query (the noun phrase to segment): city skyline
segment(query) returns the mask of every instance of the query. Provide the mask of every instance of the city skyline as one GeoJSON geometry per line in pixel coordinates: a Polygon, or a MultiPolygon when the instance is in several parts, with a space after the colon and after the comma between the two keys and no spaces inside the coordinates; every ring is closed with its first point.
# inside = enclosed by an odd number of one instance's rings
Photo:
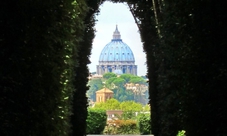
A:
{"type": "Polygon", "coordinates": [[[96,72],[96,65],[98,65],[99,56],[102,50],[105,46],[107,44],[112,40],[113,33],[115,30],[117,24],[118,28],[118,29],[121,35],[121,39],[130,47],[133,52],[135,59],[135,64],[138,65],[138,71],[137,69],[138,76],[142,76],[146,75],[147,71],[147,68],[145,64],[146,62],[146,57],[144,52],[143,51],[142,43],[140,37],[140,36],[137,25],[136,25],[132,15],[131,14],[127,5],[122,3],[115,4],[115,3],[110,2],[106,2],[100,6],[100,12],[98,16],[96,16],[97,21],[95,27],[96,31],[95,35],[96,35],[93,42],[92,52],[90,58],[91,64],[88,65],[90,72],[96,72]]]}

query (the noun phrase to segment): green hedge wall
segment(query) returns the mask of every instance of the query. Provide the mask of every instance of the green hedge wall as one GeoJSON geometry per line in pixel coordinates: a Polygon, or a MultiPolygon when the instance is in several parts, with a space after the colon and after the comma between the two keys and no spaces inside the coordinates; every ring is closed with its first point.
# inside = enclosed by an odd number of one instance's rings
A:
{"type": "MultiPolygon", "coordinates": [[[[1,28],[0,43],[0,91],[0,135],[12,135],[16,133],[18,135],[85,135],[87,109],[86,86],[88,73],[87,66],[89,62],[89,58],[94,31],[93,27],[95,23],[94,15],[98,12],[98,6],[105,1],[76,0],[78,1],[67,0],[63,1],[59,0],[51,0],[43,2],[36,0],[28,1],[5,1],[0,4],[0,24],[1,28]]],[[[225,135],[227,130],[225,125],[226,119],[226,78],[227,65],[225,60],[227,51],[226,40],[227,35],[226,24],[226,8],[224,2],[202,1],[195,0],[189,1],[176,1],[144,0],[139,1],[135,0],[111,0],[114,2],[127,2],[130,6],[139,28],[144,49],[147,55],[147,64],[148,72],[150,101],[152,113],[152,132],[156,135],[176,135],[178,130],[186,130],[187,135],[225,135]]]]}
{"type": "Polygon", "coordinates": [[[211,0],[203,1],[194,0],[190,1],[176,1],[144,0],[139,1],[133,0],[125,0],[131,7],[130,9],[136,18],[136,21],[139,28],[142,40],[147,57],[147,66],[148,70],[149,86],[152,122],[152,130],[153,134],[158,136],[162,135],[171,136],[177,134],[178,130],[186,130],[186,135],[225,135],[227,128],[225,124],[226,120],[226,101],[224,101],[227,96],[226,89],[227,87],[225,82],[227,79],[226,73],[227,69],[226,52],[227,51],[226,40],[227,33],[226,28],[226,9],[223,2],[215,2],[211,0]]]}
{"type": "Polygon", "coordinates": [[[149,134],[151,134],[151,123],[150,114],[140,113],[142,114],[139,114],[137,118],[138,118],[137,123],[139,128],[140,134],[144,135],[149,134]]]}
{"type": "Polygon", "coordinates": [[[107,118],[106,111],[101,109],[90,109],[92,108],[88,109],[88,116],[86,122],[87,122],[87,126],[86,133],[89,134],[102,134],[104,129],[106,125],[107,118]]]}
{"type": "Polygon", "coordinates": [[[79,65],[77,60],[72,59],[77,56],[79,44],[78,43],[82,38],[77,32],[81,30],[83,24],[82,20],[83,10],[84,7],[80,5],[75,1],[69,0],[64,1],[58,0],[41,1],[37,0],[29,1],[6,1],[2,2],[0,7],[1,25],[0,46],[1,44],[0,57],[0,115],[0,135],[22,135],[26,136],[30,135],[34,136],[47,135],[45,136],[58,135],[69,135],[71,124],[69,123],[70,115],[72,114],[71,109],[72,92],[75,90],[73,85],[75,72],[73,68],[79,65]]]}
{"type": "MultiPolygon", "coordinates": [[[[95,14],[93,14],[97,11],[98,13],[99,4],[98,6],[98,1],[94,0],[90,1],[91,0],[80,0],[81,5],[79,6],[81,7],[85,6],[85,1],[86,3],[86,14],[83,18],[83,24],[79,24],[84,28],[83,30],[80,34],[78,38],[80,47],[78,49],[78,53],[76,57],[75,56],[75,60],[77,60],[79,64],[79,66],[74,68],[75,74],[74,76],[75,82],[74,81],[75,90],[73,93],[73,106],[72,108],[73,114],[71,117],[72,131],[73,129],[72,135],[77,136],[82,136],[86,135],[86,125],[87,111],[88,101],[86,95],[86,91],[89,90],[88,85],[87,87],[89,73],[88,66],[87,66],[90,62],[89,57],[91,53],[92,46],[92,42],[95,35],[95,31],[94,27],[95,23],[95,14]]],[[[84,12],[79,12],[82,13],[84,12]]]]}

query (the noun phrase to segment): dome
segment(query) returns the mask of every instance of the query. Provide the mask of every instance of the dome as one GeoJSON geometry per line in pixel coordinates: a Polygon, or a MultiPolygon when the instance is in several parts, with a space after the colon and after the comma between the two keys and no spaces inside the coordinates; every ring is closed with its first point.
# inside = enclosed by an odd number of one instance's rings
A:
{"type": "Polygon", "coordinates": [[[113,38],[110,43],[107,44],[103,49],[101,53],[99,58],[99,62],[103,62],[108,61],[108,62],[115,61],[113,62],[120,61],[135,62],[134,56],[132,51],[129,46],[122,41],[120,33],[118,30],[118,28],[116,25],[116,29],[113,34],[113,38]]]}
{"type": "Polygon", "coordinates": [[[137,75],[137,65],[135,65],[135,61],[133,53],[129,46],[122,41],[120,33],[118,30],[118,29],[117,25],[116,28],[113,34],[113,38],[110,43],[107,44],[103,49],[99,57],[99,63],[96,67],[98,76],[99,75],[102,75],[108,72],[112,72],[118,75],[124,74],[126,73],[134,75],[137,75]]]}

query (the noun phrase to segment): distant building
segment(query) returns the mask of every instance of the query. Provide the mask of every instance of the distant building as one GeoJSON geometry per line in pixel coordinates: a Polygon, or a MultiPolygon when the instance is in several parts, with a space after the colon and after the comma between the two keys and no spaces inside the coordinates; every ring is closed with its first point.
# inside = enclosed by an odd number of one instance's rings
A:
{"type": "Polygon", "coordinates": [[[123,111],[121,110],[107,110],[106,112],[107,116],[107,120],[119,119],[117,118],[122,116],[121,115],[123,114],[123,111]]]}
{"type": "Polygon", "coordinates": [[[97,104],[99,102],[105,102],[109,99],[113,98],[114,93],[112,93],[114,92],[108,89],[109,88],[104,88],[102,89],[97,91],[96,94],[96,100],[97,104]]]}
{"type": "Polygon", "coordinates": [[[107,44],[103,49],[100,55],[99,60],[99,65],[97,65],[97,73],[98,75],[102,75],[108,72],[112,72],[117,74],[120,75],[126,73],[137,75],[137,65],[135,65],[135,61],[133,52],[132,51],[129,46],[122,41],[120,33],[118,30],[118,28],[116,25],[116,29],[113,34],[113,38],[110,43],[107,44]]]}

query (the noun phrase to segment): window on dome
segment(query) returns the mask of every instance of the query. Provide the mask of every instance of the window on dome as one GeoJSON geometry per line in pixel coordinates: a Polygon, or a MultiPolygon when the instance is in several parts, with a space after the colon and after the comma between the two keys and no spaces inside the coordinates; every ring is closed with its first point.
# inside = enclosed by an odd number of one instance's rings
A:
{"type": "Polygon", "coordinates": [[[122,53],[123,55],[125,54],[123,53],[122,53]]]}

